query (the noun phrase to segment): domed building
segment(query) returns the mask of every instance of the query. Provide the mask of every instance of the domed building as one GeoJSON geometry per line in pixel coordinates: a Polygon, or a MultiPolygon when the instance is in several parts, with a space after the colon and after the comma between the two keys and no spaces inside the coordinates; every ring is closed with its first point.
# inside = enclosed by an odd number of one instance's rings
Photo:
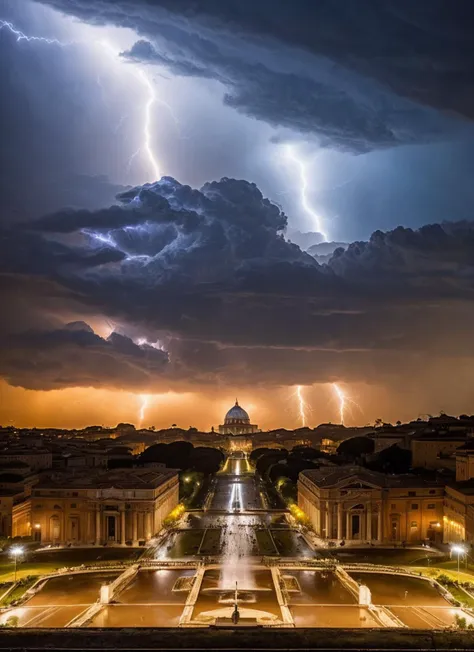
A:
{"type": "Polygon", "coordinates": [[[248,435],[259,431],[258,426],[250,423],[250,418],[247,412],[238,404],[238,400],[236,400],[235,404],[226,414],[223,425],[219,425],[219,433],[225,435],[248,435]]]}

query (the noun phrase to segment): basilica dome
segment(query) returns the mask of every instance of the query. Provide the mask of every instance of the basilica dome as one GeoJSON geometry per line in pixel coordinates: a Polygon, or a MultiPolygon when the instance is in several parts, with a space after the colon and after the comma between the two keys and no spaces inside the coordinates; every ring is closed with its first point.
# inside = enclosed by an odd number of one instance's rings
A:
{"type": "Polygon", "coordinates": [[[235,404],[227,413],[225,417],[224,423],[225,425],[240,424],[250,424],[250,419],[248,413],[239,405],[237,399],[235,404]]]}

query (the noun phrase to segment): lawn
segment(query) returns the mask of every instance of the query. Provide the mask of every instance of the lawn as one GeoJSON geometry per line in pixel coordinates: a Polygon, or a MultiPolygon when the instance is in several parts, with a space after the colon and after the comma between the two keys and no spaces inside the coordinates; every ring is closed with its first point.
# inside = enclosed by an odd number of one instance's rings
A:
{"type": "Polygon", "coordinates": [[[22,597],[25,592],[35,583],[38,578],[35,576],[31,576],[28,580],[24,580],[21,584],[17,585],[14,590],[5,597],[0,603],[0,607],[6,607],[10,605],[13,601],[17,600],[22,597]]]}
{"type": "Polygon", "coordinates": [[[335,558],[342,563],[369,563],[387,565],[413,565],[427,567],[431,565],[439,566],[446,558],[435,553],[429,550],[395,548],[345,548],[337,547],[326,550],[318,550],[323,556],[328,555],[335,558]]]}
{"type": "Polygon", "coordinates": [[[314,557],[314,553],[300,534],[293,530],[281,529],[272,529],[271,532],[276,546],[278,550],[278,554],[283,556],[298,557],[314,557]]]}
{"type": "Polygon", "coordinates": [[[189,556],[197,555],[205,530],[199,529],[188,530],[181,530],[172,535],[165,543],[167,551],[167,556],[171,559],[177,559],[189,556]]]}
{"type": "Polygon", "coordinates": [[[259,554],[264,555],[274,555],[278,554],[277,550],[276,550],[269,532],[265,529],[256,530],[256,536],[259,549],[259,554]]]}
{"type": "Polygon", "coordinates": [[[205,533],[203,541],[201,545],[200,552],[201,555],[209,555],[211,556],[219,554],[221,546],[221,528],[215,529],[207,529],[205,533]]]}
{"type": "MultiPolygon", "coordinates": [[[[95,547],[93,548],[70,548],[31,552],[25,551],[22,561],[18,561],[17,572],[17,579],[21,579],[29,575],[37,576],[51,573],[60,568],[67,566],[75,566],[114,561],[133,560],[138,558],[144,551],[131,548],[117,548],[95,547]]],[[[11,582],[14,578],[14,564],[8,553],[1,553],[0,558],[0,582],[11,582]]]]}

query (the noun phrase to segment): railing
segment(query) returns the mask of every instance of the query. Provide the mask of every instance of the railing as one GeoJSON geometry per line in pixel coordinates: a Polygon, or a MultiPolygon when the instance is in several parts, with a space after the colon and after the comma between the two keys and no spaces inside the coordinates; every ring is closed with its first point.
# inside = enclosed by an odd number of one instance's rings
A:
{"type": "Polygon", "coordinates": [[[172,568],[180,568],[184,567],[195,568],[200,565],[200,561],[196,560],[161,560],[145,559],[147,560],[140,561],[139,564],[141,568],[153,567],[172,568]]]}

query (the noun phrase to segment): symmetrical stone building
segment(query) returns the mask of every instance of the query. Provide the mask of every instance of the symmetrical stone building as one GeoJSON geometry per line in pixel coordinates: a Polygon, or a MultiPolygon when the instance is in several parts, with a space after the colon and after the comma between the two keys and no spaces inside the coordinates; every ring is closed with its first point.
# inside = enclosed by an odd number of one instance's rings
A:
{"type": "Polygon", "coordinates": [[[179,502],[178,471],[171,469],[160,469],[134,468],[103,472],[89,470],[82,474],[57,473],[35,486],[32,491],[31,502],[32,528],[40,533],[41,543],[104,544],[126,544],[137,545],[148,540],[161,529],[164,519],[179,502]]]}
{"type": "Polygon", "coordinates": [[[223,425],[219,425],[219,433],[226,435],[247,435],[255,433],[259,431],[258,426],[250,423],[250,418],[248,414],[239,404],[237,398],[235,404],[226,414],[223,425]]]}
{"type": "Polygon", "coordinates": [[[394,476],[373,472],[361,467],[325,467],[303,471],[299,476],[298,487],[298,505],[309,518],[318,536],[325,539],[370,541],[379,542],[388,541],[393,542],[429,540],[442,541],[444,486],[433,483],[427,483],[415,476],[406,475],[394,476]]]}
{"type": "Polygon", "coordinates": [[[227,412],[224,420],[224,424],[219,425],[219,435],[229,435],[226,439],[219,442],[221,447],[229,451],[243,451],[248,452],[252,450],[253,444],[251,435],[259,432],[258,425],[250,423],[250,418],[247,412],[241,407],[236,399],[235,405],[227,412]]]}

